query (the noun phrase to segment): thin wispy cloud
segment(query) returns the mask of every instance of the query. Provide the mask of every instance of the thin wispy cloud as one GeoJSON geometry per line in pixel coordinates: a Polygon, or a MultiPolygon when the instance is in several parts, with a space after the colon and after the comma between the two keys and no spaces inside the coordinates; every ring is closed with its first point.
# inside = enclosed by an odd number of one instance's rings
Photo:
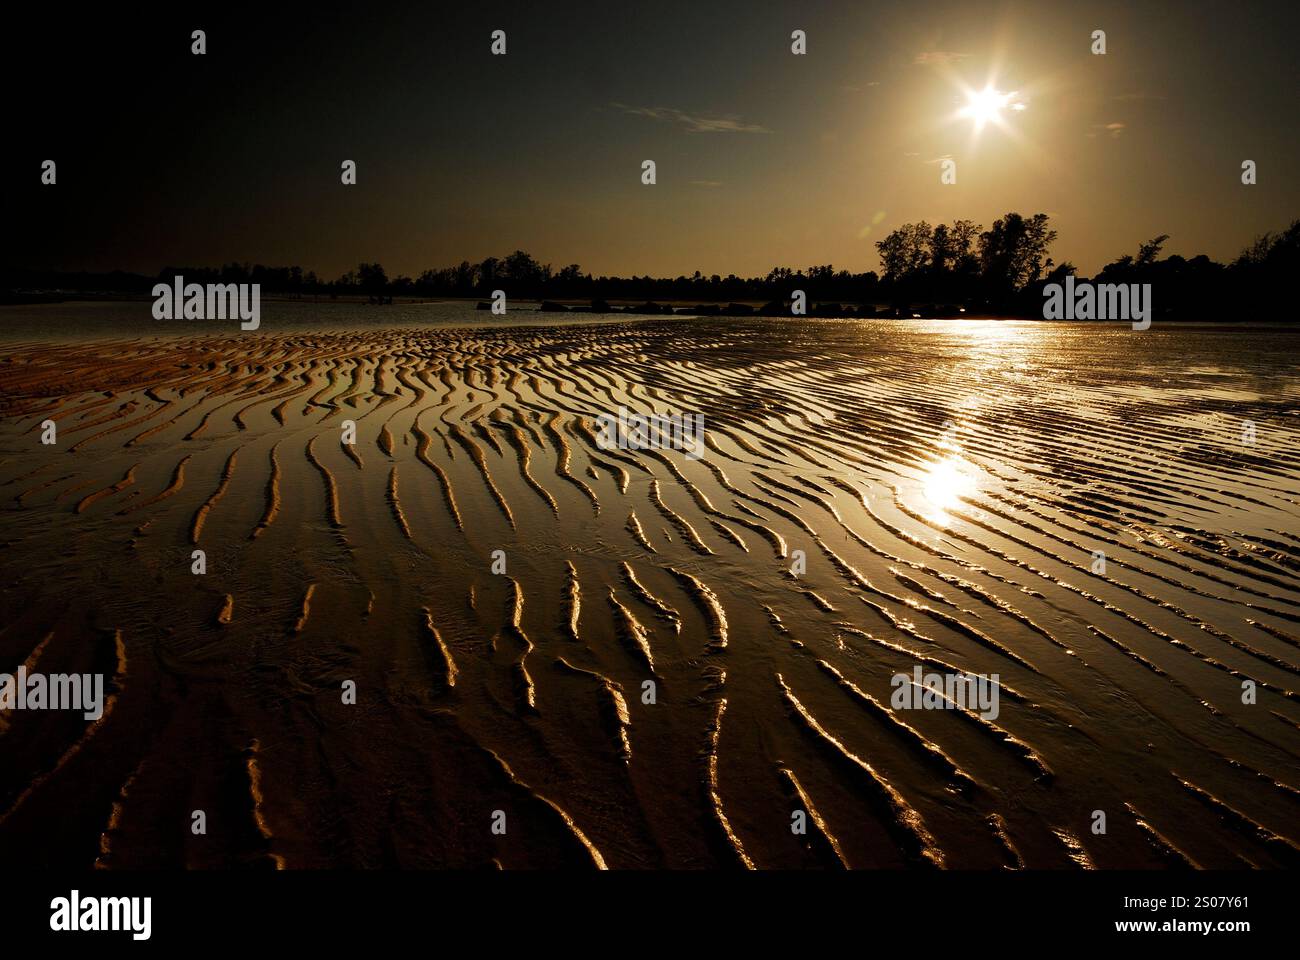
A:
{"type": "Polygon", "coordinates": [[[690,185],[706,188],[717,188],[723,185],[722,181],[704,180],[689,180],[690,185]]]}
{"type": "Polygon", "coordinates": [[[954,64],[972,56],[968,53],[948,51],[926,51],[917,54],[913,63],[920,65],[944,66],[954,64]]]}
{"type": "Polygon", "coordinates": [[[1167,99],[1164,95],[1140,92],[1131,92],[1118,95],[1112,99],[1116,101],[1124,102],[1143,101],[1163,101],[1167,99]]]}
{"type": "Polygon", "coordinates": [[[1088,135],[1090,137],[1095,137],[1102,133],[1107,134],[1111,139],[1120,137],[1123,132],[1126,128],[1126,124],[1119,122],[1112,122],[1105,124],[1097,124],[1093,125],[1092,130],[1088,135]]]}
{"type": "Polygon", "coordinates": [[[758,124],[748,123],[733,115],[715,116],[700,114],[690,114],[674,108],[664,107],[636,107],[620,103],[614,103],[610,105],[630,115],[644,117],[658,121],[680,124],[690,133],[770,133],[770,129],[758,124]]]}

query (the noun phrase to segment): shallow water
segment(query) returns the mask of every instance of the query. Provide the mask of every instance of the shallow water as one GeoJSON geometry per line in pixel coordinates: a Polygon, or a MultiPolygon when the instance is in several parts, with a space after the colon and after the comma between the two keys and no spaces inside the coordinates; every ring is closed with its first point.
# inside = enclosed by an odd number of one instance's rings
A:
{"type": "Polygon", "coordinates": [[[239,320],[158,320],[153,317],[153,300],[70,301],[65,303],[0,306],[0,340],[77,340],[113,338],[168,338],[182,336],[264,336],[296,332],[459,327],[551,326],[627,320],[624,315],[541,312],[537,301],[507,301],[507,314],[501,317],[477,308],[477,300],[452,300],[374,305],[352,301],[267,299],[260,302],[259,328],[254,331],[241,331],[239,320]]]}
{"type": "Polygon", "coordinates": [[[268,312],[258,333],[168,338],[121,329],[121,312],[105,311],[100,329],[134,341],[29,343],[17,323],[0,355],[0,485],[4,492],[0,670],[105,671],[113,698],[104,719],[15,711],[0,717],[0,857],[70,865],[461,866],[1246,867],[1296,866],[1300,816],[1300,521],[1300,334],[1286,328],[927,321],[642,320],[555,327],[553,314],[453,330],[472,307],[430,323],[394,308],[335,307],[318,328],[268,312]],[[619,411],[703,414],[705,454],[600,448],[595,418],[619,411]],[[891,708],[892,677],[922,672],[999,675],[999,711],[891,708]],[[206,811],[208,835],[189,832],[193,810],[206,811]],[[58,443],[41,445],[41,422],[53,419],[58,443]],[[207,573],[192,574],[192,550],[206,551],[207,573]],[[340,443],[344,421],[356,423],[356,445],[340,443]],[[362,327],[355,311],[393,318],[362,327]]]}

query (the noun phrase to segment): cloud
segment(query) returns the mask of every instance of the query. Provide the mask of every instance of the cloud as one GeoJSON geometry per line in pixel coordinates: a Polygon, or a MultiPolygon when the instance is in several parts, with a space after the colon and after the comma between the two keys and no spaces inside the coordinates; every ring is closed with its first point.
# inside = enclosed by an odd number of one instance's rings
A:
{"type": "Polygon", "coordinates": [[[704,180],[689,180],[690,185],[707,188],[717,188],[723,186],[722,181],[704,180]]]}
{"type": "Polygon", "coordinates": [[[1096,137],[1099,132],[1105,132],[1111,138],[1118,138],[1126,128],[1126,124],[1119,122],[1112,122],[1105,124],[1093,124],[1092,131],[1087,135],[1090,137],[1096,137]]]}
{"type": "Polygon", "coordinates": [[[771,133],[769,129],[757,124],[746,123],[735,116],[721,116],[693,115],[674,108],[662,107],[635,107],[620,103],[614,103],[610,105],[630,115],[644,117],[663,122],[677,123],[685,127],[688,133],[771,133]]]}
{"type": "Polygon", "coordinates": [[[944,66],[956,63],[973,55],[970,54],[948,51],[926,51],[917,54],[913,63],[920,65],[929,65],[944,66]]]}
{"type": "Polygon", "coordinates": [[[1141,101],[1163,101],[1168,99],[1163,95],[1139,92],[1131,92],[1118,95],[1112,99],[1116,101],[1124,102],[1141,101]]]}
{"type": "Polygon", "coordinates": [[[928,164],[938,164],[948,160],[955,159],[952,154],[944,154],[934,159],[924,162],[928,164]]]}

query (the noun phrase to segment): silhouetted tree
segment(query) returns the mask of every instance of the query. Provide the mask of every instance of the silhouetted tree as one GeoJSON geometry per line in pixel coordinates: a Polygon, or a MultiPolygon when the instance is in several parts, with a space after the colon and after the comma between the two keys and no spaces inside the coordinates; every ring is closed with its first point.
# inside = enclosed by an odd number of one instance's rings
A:
{"type": "Polygon", "coordinates": [[[377,263],[362,263],[358,265],[357,276],[357,282],[362,292],[368,295],[377,295],[385,292],[388,285],[388,278],[381,264],[377,263]]]}
{"type": "MultiPolygon", "coordinates": [[[[519,249],[505,257],[424,270],[414,279],[402,275],[390,280],[379,263],[363,263],[330,283],[297,265],[285,267],[233,262],[217,267],[167,266],[155,278],[123,273],[92,274],[0,268],[0,298],[23,303],[22,290],[126,291],[146,296],[155,281],[183,275],[187,282],[261,283],[264,294],[328,293],[331,298],[365,295],[444,297],[486,296],[492,289],[505,289],[513,299],[577,299],[771,302],[780,314],[796,289],[804,290],[812,302],[890,304],[901,310],[920,304],[987,312],[1041,315],[1043,286],[1077,273],[1072,263],[1055,264],[1047,253],[1056,236],[1043,213],[1028,218],[1009,212],[986,230],[969,219],[933,226],[926,222],[903,224],[876,243],[883,272],[854,273],[825,263],[797,271],[776,265],[766,275],[748,278],[693,273],[669,278],[593,276],[572,263],[556,271],[519,249]]],[[[1160,257],[1168,235],[1159,235],[1104,266],[1093,279],[1103,283],[1151,283],[1156,318],[1299,320],[1291,285],[1300,273],[1300,220],[1280,232],[1258,236],[1227,266],[1204,255],[1160,257]]]]}
{"type": "Polygon", "coordinates": [[[1039,280],[1045,268],[1051,269],[1051,262],[1047,255],[1048,249],[1057,236],[1056,231],[1048,228],[1048,215],[1039,213],[1028,219],[1012,211],[995,221],[992,227],[979,235],[979,256],[981,269],[987,295],[996,303],[1004,303],[1012,299],[1016,293],[1039,280]]]}

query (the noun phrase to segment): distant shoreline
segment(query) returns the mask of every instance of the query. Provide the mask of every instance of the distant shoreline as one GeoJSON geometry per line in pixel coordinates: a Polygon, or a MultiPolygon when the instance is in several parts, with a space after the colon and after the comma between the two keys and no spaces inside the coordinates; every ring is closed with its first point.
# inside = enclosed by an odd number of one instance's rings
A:
{"type": "MultiPolygon", "coordinates": [[[[1101,326],[1129,326],[1129,321],[1114,319],[1052,319],[1009,312],[932,311],[933,304],[892,311],[883,304],[838,302],[835,307],[882,309],[873,315],[816,312],[823,302],[809,301],[807,315],[763,313],[761,300],[716,301],[612,299],[604,302],[612,309],[595,311],[586,299],[540,300],[527,298],[510,302],[506,316],[494,315],[480,306],[489,303],[477,297],[393,298],[391,303],[377,304],[363,296],[313,297],[270,295],[263,298],[265,303],[339,307],[376,307],[371,317],[382,320],[385,308],[451,304],[477,308],[465,318],[464,327],[512,328],[511,314],[529,316],[528,327],[536,327],[538,315],[547,313],[565,326],[607,325],[613,317],[625,322],[660,319],[735,321],[760,320],[808,322],[886,320],[931,322],[935,321],[1024,322],[1051,324],[1089,324],[1101,326]],[[726,314],[727,305],[752,308],[752,312],[726,314]],[[638,309],[650,305],[657,307],[654,311],[638,309]]],[[[149,296],[107,293],[75,293],[71,295],[14,302],[0,302],[0,335],[15,332],[5,329],[4,316],[24,310],[95,304],[152,304],[149,296]]],[[[1157,326],[1190,325],[1231,329],[1245,326],[1297,330],[1296,322],[1275,318],[1228,319],[1222,316],[1189,317],[1179,316],[1157,319],[1157,326]]],[[[187,324],[202,324],[206,321],[174,320],[156,332],[157,336],[190,336],[208,331],[198,327],[187,331],[187,324]]],[[[91,339],[124,335],[106,330],[71,331],[91,339]]],[[[394,318],[393,329],[412,326],[408,318],[394,318]]],[[[273,335],[286,335],[291,331],[279,327],[273,335]]],[[[446,322],[429,325],[446,328],[446,322]]]]}

